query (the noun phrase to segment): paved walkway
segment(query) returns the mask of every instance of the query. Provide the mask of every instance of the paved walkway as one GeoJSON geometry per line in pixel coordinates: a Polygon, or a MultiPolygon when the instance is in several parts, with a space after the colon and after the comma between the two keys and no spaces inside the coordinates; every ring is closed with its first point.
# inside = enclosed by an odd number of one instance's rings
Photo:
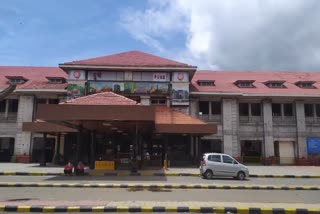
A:
{"type": "MultiPolygon", "coordinates": [[[[298,176],[303,175],[320,175],[320,166],[248,166],[250,174],[265,175],[294,175],[298,176]]],[[[42,172],[59,173],[63,173],[63,166],[57,166],[48,164],[48,166],[44,167],[40,167],[39,164],[34,164],[8,163],[0,163],[0,172],[42,172]]],[[[160,169],[156,170],[140,170],[140,172],[146,171],[150,172],[159,173],[199,173],[199,169],[194,167],[195,168],[170,168],[167,170],[160,169]]],[[[86,169],[87,172],[90,171],[87,167],[86,169]]],[[[118,171],[118,170],[114,172],[125,172],[123,171],[118,171]]]]}

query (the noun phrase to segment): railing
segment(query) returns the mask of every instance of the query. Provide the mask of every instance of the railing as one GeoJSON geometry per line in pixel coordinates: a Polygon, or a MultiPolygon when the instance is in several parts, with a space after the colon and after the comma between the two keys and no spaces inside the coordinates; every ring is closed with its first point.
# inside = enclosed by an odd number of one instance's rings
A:
{"type": "Polygon", "coordinates": [[[213,121],[218,122],[222,120],[222,115],[211,115],[211,116],[208,114],[202,114],[204,115],[199,115],[199,119],[206,121],[213,121]]]}
{"type": "Polygon", "coordinates": [[[305,120],[306,124],[320,124],[320,117],[305,117],[305,120]]]}
{"type": "Polygon", "coordinates": [[[292,124],[296,123],[296,117],[292,116],[273,116],[272,119],[274,124],[292,124]]]}
{"type": "Polygon", "coordinates": [[[262,122],[263,120],[261,116],[249,116],[251,117],[247,116],[240,116],[239,118],[239,122],[244,123],[251,123],[262,122]]]}
{"type": "Polygon", "coordinates": [[[5,113],[1,112],[0,115],[0,122],[4,121],[9,122],[15,122],[17,119],[17,113],[8,113],[6,116],[5,113]]]}

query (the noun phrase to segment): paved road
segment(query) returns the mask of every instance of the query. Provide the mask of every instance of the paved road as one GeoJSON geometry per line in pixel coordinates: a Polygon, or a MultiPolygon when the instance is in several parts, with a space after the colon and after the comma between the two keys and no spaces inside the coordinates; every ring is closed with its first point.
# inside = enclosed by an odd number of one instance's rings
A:
{"type": "Polygon", "coordinates": [[[102,205],[109,201],[178,201],[182,202],[189,201],[193,201],[210,202],[214,201],[245,202],[272,203],[276,202],[289,203],[296,203],[307,202],[311,204],[320,204],[319,191],[281,191],[275,190],[271,191],[267,190],[227,190],[175,190],[161,189],[157,190],[129,189],[95,189],[73,188],[1,188],[0,203],[6,204],[10,200],[16,200],[20,203],[26,200],[63,201],[75,201],[74,204],[78,201],[94,201],[98,206],[98,204],[102,205]]]}
{"type": "MultiPolygon", "coordinates": [[[[22,187],[16,188],[6,187],[8,188],[0,188],[0,204],[23,205],[67,205],[72,206],[76,205],[109,206],[115,205],[151,206],[168,206],[172,205],[177,206],[237,206],[241,207],[245,206],[258,207],[268,206],[279,207],[320,207],[320,191],[293,191],[289,190],[285,191],[277,190],[199,190],[159,189],[155,190],[141,189],[126,189],[70,188],[45,188],[41,187],[33,188],[26,188],[22,187]]],[[[0,176],[0,182],[25,182],[58,183],[117,183],[162,184],[205,184],[252,185],[311,186],[320,186],[320,179],[297,179],[275,178],[251,178],[246,181],[239,181],[231,179],[221,179],[205,180],[198,177],[143,177],[139,176],[135,177],[97,177],[85,176],[81,177],[49,176],[0,176]]]]}
{"type": "Polygon", "coordinates": [[[305,179],[297,178],[299,179],[275,178],[251,178],[245,181],[240,181],[232,179],[226,178],[220,178],[209,180],[202,179],[199,177],[187,177],[183,176],[177,177],[173,176],[167,177],[144,177],[140,176],[113,177],[96,177],[88,176],[78,177],[74,176],[70,177],[60,176],[57,177],[53,176],[0,176],[0,182],[34,182],[57,183],[144,183],[153,184],[164,183],[169,184],[173,183],[186,184],[215,184],[244,185],[279,185],[284,186],[288,185],[297,186],[320,186],[320,179],[305,179]]]}

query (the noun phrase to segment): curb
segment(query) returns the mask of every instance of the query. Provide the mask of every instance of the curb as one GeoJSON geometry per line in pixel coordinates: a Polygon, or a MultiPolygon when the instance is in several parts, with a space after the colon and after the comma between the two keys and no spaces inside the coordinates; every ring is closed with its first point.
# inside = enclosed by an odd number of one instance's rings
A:
{"type": "Polygon", "coordinates": [[[52,187],[61,188],[59,187],[68,188],[115,188],[113,189],[122,188],[148,189],[213,189],[236,190],[299,190],[312,191],[316,191],[320,190],[320,186],[275,186],[253,185],[223,185],[189,184],[184,185],[176,184],[102,184],[88,184],[72,183],[74,184],[66,183],[0,183],[0,188],[2,187],[6,188],[7,187],[48,187],[52,187]]]}
{"type": "MultiPolygon", "coordinates": [[[[185,176],[194,177],[198,177],[201,175],[198,173],[163,173],[143,172],[132,173],[130,172],[109,172],[101,174],[89,173],[87,171],[84,175],[89,176],[87,175],[94,176],[185,176]]],[[[38,172],[0,172],[0,176],[68,176],[63,173],[58,173],[38,172]]],[[[320,175],[264,175],[250,174],[249,177],[252,178],[320,178],[320,175]]]]}
{"type": "Polygon", "coordinates": [[[179,212],[202,213],[237,213],[268,214],[272,213],[273,214],[320,214],[320,209],[292,208],[267,208],[245,207],[198,207],[186,206],[182,207],[156,206],[118,206],[112,207],[114,206],[16,206],[0,205],[0,211],[11,212],[142,212],[179,212]]]}

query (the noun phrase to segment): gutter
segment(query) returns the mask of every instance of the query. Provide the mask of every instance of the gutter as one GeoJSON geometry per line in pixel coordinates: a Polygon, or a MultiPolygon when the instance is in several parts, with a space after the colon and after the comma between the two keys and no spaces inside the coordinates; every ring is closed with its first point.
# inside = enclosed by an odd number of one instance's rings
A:
{"type": "MultiPolygon", "coordinates": [[[[13,93],[16,92],[52,92],[63,93],[67,93],[67,90],[65,89],[15,89],[17,90],[13,91],[13,93]]],[[[2,89],[0,89],[0,92],[5,91],[2,89]]]]}
{"type": "Polygon", "coordinates": [[[304,94],[251,94],[241,93],[223,92],[190,92],[191,95],[221,95],[236,96],[253,97],[311,97],[320,98],[320,94],[312,94],[308,95],[304,94]]]}

